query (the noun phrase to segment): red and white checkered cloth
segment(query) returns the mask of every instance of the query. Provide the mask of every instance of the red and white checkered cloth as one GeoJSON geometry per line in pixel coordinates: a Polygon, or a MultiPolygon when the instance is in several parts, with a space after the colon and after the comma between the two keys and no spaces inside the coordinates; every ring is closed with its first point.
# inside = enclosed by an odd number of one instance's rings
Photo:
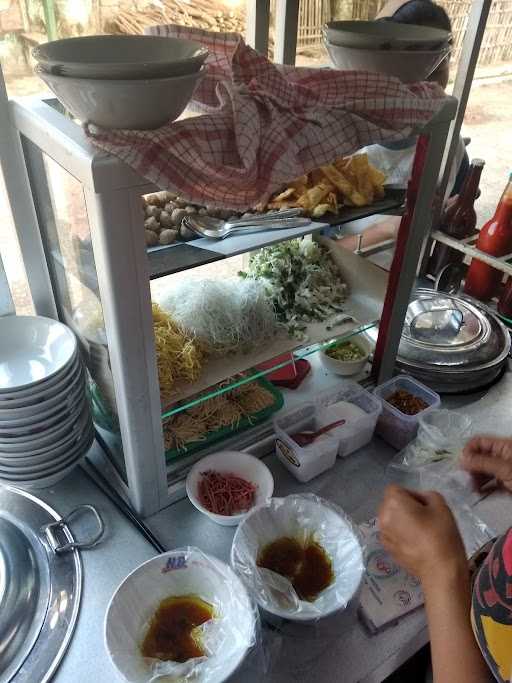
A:
{"type": "Polygon", "coordinates": [[[262,201],[292,179],[370,144],[403,139],[428,122],[441,107],[445,96],[440,87],[429,82],[405,85],[395,78],[375,73],[277,66],[245,44],[239,34],[210,32],[193,28],[169,25],[150,28],[149,33],[193,39],[205,45],[210,51],[207,74],[195,91],[193,102],[201,108],[203,115],[166,124],[158,129],[149,131],[88,129],[92,141],[104,150],[117,156],[158,186],[178,193],[192,203],[244,211],[262,201]]]}

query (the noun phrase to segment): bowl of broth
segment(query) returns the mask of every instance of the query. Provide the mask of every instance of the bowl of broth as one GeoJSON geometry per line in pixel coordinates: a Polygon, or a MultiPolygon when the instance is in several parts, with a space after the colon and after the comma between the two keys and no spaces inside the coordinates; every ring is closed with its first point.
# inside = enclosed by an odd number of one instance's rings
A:
{"type": "Polygon", "coordinates": [[[358,530],[347,515],[335,504],[312,494],[299,494],[281,498],[276,498],[250,512],[240,525],[234,537],[231,554],[231,565],[260,607],[273,615],[295,621],[310,621],[319,619],[346,608],[356,596],[363,577],[364,568],[362,547],[358,530]]]}
{"type": "Polygon", "coordinates": [[[255,640],[256,622],[255,609],[246,589],[229,566],[197,549],[188,548],[164,553],[142,564],[129,574],[116,590],[109,604],[105,619],[105,643],[112,662],[125,681],[132,683],[145,683],[162,676],[162,680],[206,680],[210,683],[221,683],[238,669],[255,640]]]}

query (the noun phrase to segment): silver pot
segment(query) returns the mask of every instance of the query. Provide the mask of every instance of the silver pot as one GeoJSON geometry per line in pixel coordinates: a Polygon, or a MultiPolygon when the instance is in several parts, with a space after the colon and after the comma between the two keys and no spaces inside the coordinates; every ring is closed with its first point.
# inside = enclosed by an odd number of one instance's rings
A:
{"type": "Polygon", "coordinates": [[[508,330],[498,318],[480,302],[466,296],[446,294],[427,289],[417,289],[408,308],[397,361],[399,367],[422,381],[437,391],[451,393],[476,389],[494,380],[503,368],[511,348],[511,339],[508,330]]]}

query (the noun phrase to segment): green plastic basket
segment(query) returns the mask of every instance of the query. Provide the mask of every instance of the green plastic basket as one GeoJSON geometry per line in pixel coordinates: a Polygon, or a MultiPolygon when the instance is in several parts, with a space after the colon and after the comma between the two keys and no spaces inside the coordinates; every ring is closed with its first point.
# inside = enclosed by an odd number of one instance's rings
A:
{"type": "Polygon", "coordinates": [[[269,419],[272,415],[283,407],[284,401],[282,393],[272,384],[263,378],[254,380],[273,395],[274,399],[273,404],[249,417],[244,417],[240,422],[236,428],[228,427],[224,427],[208,434],[206,438],[202,441],[190,442],[185,449],[178,451],[178,449],[170,449],[165,452],[167,462],[187,457],[201,450],[208,448],[214,444],[247,430],[269,419]]]}

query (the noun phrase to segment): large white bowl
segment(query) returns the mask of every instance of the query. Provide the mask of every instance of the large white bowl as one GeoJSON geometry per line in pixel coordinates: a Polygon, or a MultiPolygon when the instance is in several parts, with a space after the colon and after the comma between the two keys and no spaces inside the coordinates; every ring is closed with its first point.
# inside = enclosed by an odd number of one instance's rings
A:
{"type": "Polygon", "coordinates": [[[274,481],[271,473],[267,466],[259,459],[246,453],[233,451],[223,451],[204,457],[194,465],[187,476],[186,485],[187,494],[191,502],[197,509],[219,525],[228,526],[234,526],[240,523],[248,513],[242,513],[230,516],[221,515],[210,512],[200,503],[198,495],[198,487],[201,477],[201,473],[207,470],[213,470],[223,473],[232,473],[252,483],[257,487],[255,497],[255,506],[266,503],[272,496],[274,485],[274,481]]]}
{"type": "Polygon", "coordinates": [[[436,50],[448,43],[451,34],[447,31],[441,29],[387,21],[361,21],[349,20],[328,22],[323,29],[324,35],[331,44],[348,47],[377,50],[436,50]]]}
{"type": "Polygon", "coordinates": [[[52,319],[35,316],[7,316],[0,319],[0,394],[8,393],[20,389],[34,386],[50,378],[64,368],[73,358],[77,350],[77,341],[71,330],[59,322],[52,319]]]}
{"type": "Polygon", "coordinates": [[[239,667],[255,639],[256,623],[255,611],[243,585],[230,567],[196,549],[191,548],[182,550],[174,550],[152,558],[135,569],[117,588],[108,606],[105,618],[105,645],[113,663],[125,681],[132,683],[140,683],[153,680],[150,667],[152,660],[143,659],[140,650],[148,623],[163,599],[174,596],[195,595],[214,606],[217,616],[209,633],[212,641],[209,656],[199,663],[193,680],[199,682],[205,680],[206,666],[210,673],[207,678],[209,683],[222,683],[239,667]]]}
{"type": "Polygon", "coordinates": [[[63,479],[75,469],[79,463],[80,459],[78,459],[67,466],[51,474],[38,478],[31,478],[23,480],[4,480],[7,482],[16,486],[27,488],[38,489],[47,488],[54,485],[63,479]]]}
{"type": "Polygon", "coordinates": [[[94,427],[91,421],[81,433],[77,439],[68,441],[64,446],[54,449],[50,449],[40,454],[32,455],[26,455],[17,453],[8,455],[4,454],[0,454],[0,465],[4,470],[11,471],[13,467],[26,467],[33,466],[35,470],[38,466],[46,467],[50,464],[59,464],[72,455],[84,450],[84,444],[90,443],[94,437],[94,427]]]}
{"type": "Polygon", "coordinates": [[[86,396],[84,388],[78,395],[76,402],[71,409],[67,408],[56,416],[33,422],[31,424],[20,426],[7,426],[0,420],[0,441],[12,441],[34,439],[40,436],[54,434],[65,425],[69,424],[78,418],[85,406],[86,396]]]}
{"type": "MultiPolygon", "coordinates": [[[[30,412],[45,402],[45,407],[50,407],[55,404],[46,403],[51,399],[58,399],[63,391],[67,390],[68,386],[77,378],[82,368],[82,362],[78,352],[73,359],[65,368],[54,375],[49,379],[25,389],[0,394],[0,410],[10,410],[27,408],[30,412]]],[[[22,416],[21,410],[16,416],[22,416]]]]}
{"type": "Polygon", "coordinates": [[[383,73],[398,78],[405,83],[417,82],[425,80],[449,54],[449,50],[427,51],[391,51],[351,48],[332,44],[326,41],[325,46],[333,63],[338,69],[347,70],[376,72],[383,73]]]}
{"type": "Polygon", "coordinates": [[[169,37],[145,35],[96,35],[61,39],[40,45],[32,51],[34,57],[44,71],[57,75],[80,78],[105,79],[134,79],[163,78],[188,74],[198,72],[208,55],[207,49],[194,41],[169,37]]]}
{"type": "Polygon", "coordinates": [[[346,608],[357,593],[364,573],[363,552],[356,529],[341,509],[329,502],[311,494],[289,495],[285,498],[273,498],[267,505],[257,508],[242,521],[234,536],[231,553],[231,565],[260,607],[276,616],[294,621],[311,621],[319,619],[346,608]],[[300,600],[288,579],[266,569],[262,569],[257,566],[258,555],[267,544],[282,537],[289,537],[304,541],[312,538],[321,545],[331,559],[334,576],[333,583],[322,592],[313,603],[300,600]]]}
{"type": "Polygon", "coordinates": [[[82,459],[91,446],[94,439],[94,432],[90,429],[76,445],[57,458],[49,459],[41,463],[19,464],[15,461],[7,466],[2,463],[0,466],[0,479],[15,480],[41,479],[68,468],[73,463],[75,463],[82,459]]]}
{"type": "Polygon", "coordinates": [[[36,72],[54,93],[64,106],[83,123],[92,123],[107,129],[155,129],[179,117],[188,104],[199,81],[204,76],[205,66],[198,72],[186,75],[166,78],[121,80],[99,80],[84,78],[73,78],[46,73],[40,67],[36,67],[36,72]]]}
{"type": "Polygon", "coordinates": [[[82,434],[92,420],[88,403],[86,402],[84,408],[79,416],[74,416],[66,421],[64,428],[57,431],[51,430],[51,433],[44,433],[31,439],[0,439],[0,455],[5,456],[20,454],[21,455],[39,455],[51,451],[55,452],[57,448],[74,443],[79,440],[82,434]]]}
{"type": "Polygon", "coordinates": [[[78,435],[72,434],[64,439],[56,445],[53,444],[47,448],[42,448],[30,450],[26,449],[18,452],[14,451],[0,451],[0,461],[3,465],[7,465],[18,462],[23,466],[31,463],[40,464],[63,458],[68,453],[72,452],[79,447],[83,442],[88,440],[91,433],[94,434],[94,424],[89,416],[82,424],[82,428],[78,435]]]}
{"type": "Polygon", "coordinates": [[[0,429],[5,430],[9,428],[24,428],[39,425],[45,423],[49,426],[51,422],[55,422],[59,419],[64,419],[67,415],[72,413],[84,392],[84,384],[83,381],[76,384],[71,391],[67,391],[60,397],[60,401],[45,410],[45,404],[38,404],[33,412],[20,418],[13,419],[9,419],[4,415],[10,411],[0,411],[0,429]]]}

